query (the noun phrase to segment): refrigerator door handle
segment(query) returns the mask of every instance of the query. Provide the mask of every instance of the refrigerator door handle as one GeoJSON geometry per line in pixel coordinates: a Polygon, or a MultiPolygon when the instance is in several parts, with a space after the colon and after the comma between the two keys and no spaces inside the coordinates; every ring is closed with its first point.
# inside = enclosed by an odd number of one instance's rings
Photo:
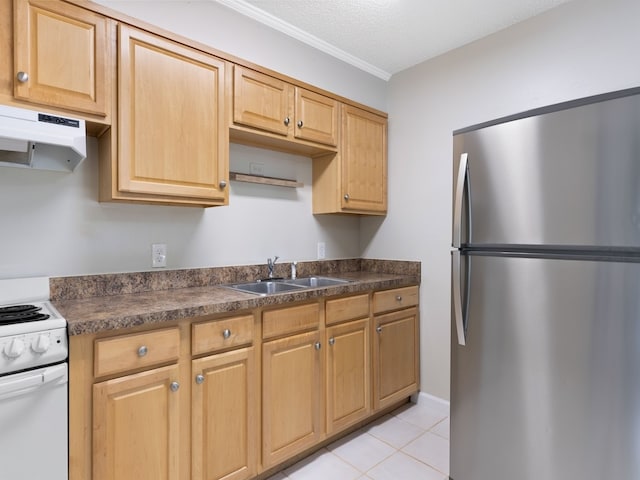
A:
{"type": "MultiPolygon", "coordinates": [[[[453,291],[452,291],[454,315],[457,335],[459,345],[464,346],[466,345],[466,322],[464,316],[462,307],[463,301],[461,287],[461,255],[460,251],[452,251],[452,284],[453,291]]],[[[467,283],[469,279],[469,275],[467,275],[467,283]]],[[[466,288],[464,292],[468,292],[468,288],[466,288]]]]}
{"type": "Polygon", "coordinates": [[[461,244],[462,211],[464,191],[467,179],[468,161],[468,153],[463,153],[460,157],[460,162],[455,187],[454,207],[453,218],[453,233],[452,246],[455,248],[459,248],[461,244]]]}

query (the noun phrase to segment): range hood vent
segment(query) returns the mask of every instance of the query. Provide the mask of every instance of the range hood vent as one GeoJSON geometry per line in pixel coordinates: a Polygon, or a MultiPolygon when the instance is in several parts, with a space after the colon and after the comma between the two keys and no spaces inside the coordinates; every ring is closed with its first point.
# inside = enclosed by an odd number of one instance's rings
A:
{"type": "Polygon", "coordinates": [[[19,108],[0,105],[0,166],[7,166],[59,171],[73,171],[86,157],[86,133],[84,120],[70,118],[19,108]]]}

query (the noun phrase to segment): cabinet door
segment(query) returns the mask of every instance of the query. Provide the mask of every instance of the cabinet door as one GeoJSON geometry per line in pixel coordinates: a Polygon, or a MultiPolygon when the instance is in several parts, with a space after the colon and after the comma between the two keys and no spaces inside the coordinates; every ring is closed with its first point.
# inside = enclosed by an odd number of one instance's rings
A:
{"type": "Polygon", "coordinates": [[[341,151],[342,171],[342,208],[346,211],[357,211],[377,213],[385,213],[387,209],[387,123],[386,119],[351,106],[343,105],[342,112],[342,147],[341,151]]]}
{"type": "Polygon", "coordinates": [[[258,436],[256,392],[257,379],[254,370],[254,348],[252,347],[215,355],[192,361],[192,372],[195,383],[192,389],[192,480],[240,480],[255,476],[257,465],[256,459],[259,446],[258,436]]]}
{"type": "Polygon", "coordinates": [[[126,479],[149,480],[178,480],[179,432],[179,412],[180,390],[175,390],[177,383],[173,383],[178,377],[178,367],[174,365],[160,368],[95,384],[93,388],[93,447],[94,455],[93,480],[119,480],[126,479]]]}
{"type": "Polygon", "coordinates": [[[320,335],[318,331],[296,335],[263,343],[263,467],[268,468],[316,444],[321,439],[323,422],[322,365],[320,335]]]}
{"type": "Polygon", "coordinates": [[[336,147],[338,135],[339,103],[335,100],[313,92],[297,87],[295,89],[295,137],[301,139],[325,144],[336,147]]]}
{"type": "Polygon", "coordinates": [[[107,67],[112,52],[107,19],[95,13],[59,1],[43,0],[14,0],[14,96],[26,101],[105,116],[107,112],[107,67]]]}
{"type": "Polygon", "coordinates": [[[119,99],[118,186],[120,191],[188,198],[202,198],[223,204],[227,201],[228,149],[228,136],[224,113],[224,62],[215,58],[153,35],[120,24],[119,29],[119,99]]]}
{"type": "Polygon", "coordinates": [[[418,344],[418,312],[416,308],[411,308],[388,314],[374,317],[375,331],[373,335],[374,381],[374,409],[383,408],[407,397],[418,390],[418,367],[419,363],[418,344]]]}
{"type": "Polygon", "coordinates": [[[371,402],[370,376],[369,333],[369,318],[331,327],[326,330],[327,340],[327,433],[332,433],[344,429],[369,415],[371,402]]]}
{"type": "Polygon", "coordinates": [[[233,122],[286,136],[288,136],[292,119],[291,104],[291,86],[284,82],[268,76],[236,65],[234,69],[233,112],[233,122]]]}

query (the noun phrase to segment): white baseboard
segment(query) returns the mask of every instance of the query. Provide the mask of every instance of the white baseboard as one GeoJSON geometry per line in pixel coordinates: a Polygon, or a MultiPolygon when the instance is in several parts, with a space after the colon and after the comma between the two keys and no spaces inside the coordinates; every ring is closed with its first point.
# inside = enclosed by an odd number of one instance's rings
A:
{"type": "Polygon", "coordinates": [[[449,415],[450,407],[450,403],[449,401],[424,392],[419,392],[416,394],[412,395],[411,399],[412,403],[423,405],[425,405],[441,412],[444,414],[449,415]]]}

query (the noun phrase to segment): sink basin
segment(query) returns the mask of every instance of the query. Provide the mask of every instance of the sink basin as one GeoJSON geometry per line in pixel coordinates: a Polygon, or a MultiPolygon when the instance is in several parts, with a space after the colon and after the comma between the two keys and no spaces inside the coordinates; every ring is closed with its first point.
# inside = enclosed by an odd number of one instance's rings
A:
{"type": "Polygon", "coordinates": [[[229,285],[229,287],[240,291],[262,295],[272,294],[298,290],[303,290],[302,286],[285,283],[281,281],[273,282],[275,281],[263,281],[259,282],[255,282],[229,285]]]}
{"type": "Polygon", "coordinates": [[[307,288],[317,288],[326,287],[349,283],[348,280],[330,277],[309,277],[293,279],[277,279],[277,281],[266,280],[228,285],[227,287],[243,292],[256,294],[264,296],[271,294],[303,290],[307,288]]]}
{"type": "Polygon", "coordinates": [[[349,283],[349,281],[337,278],[329,277],[317,277],[313,277],[301,278],[285,280],[286,283],[289,284],[302,286],[310,288],[315,288],[333,286],[341,284],[349,283]]]}

